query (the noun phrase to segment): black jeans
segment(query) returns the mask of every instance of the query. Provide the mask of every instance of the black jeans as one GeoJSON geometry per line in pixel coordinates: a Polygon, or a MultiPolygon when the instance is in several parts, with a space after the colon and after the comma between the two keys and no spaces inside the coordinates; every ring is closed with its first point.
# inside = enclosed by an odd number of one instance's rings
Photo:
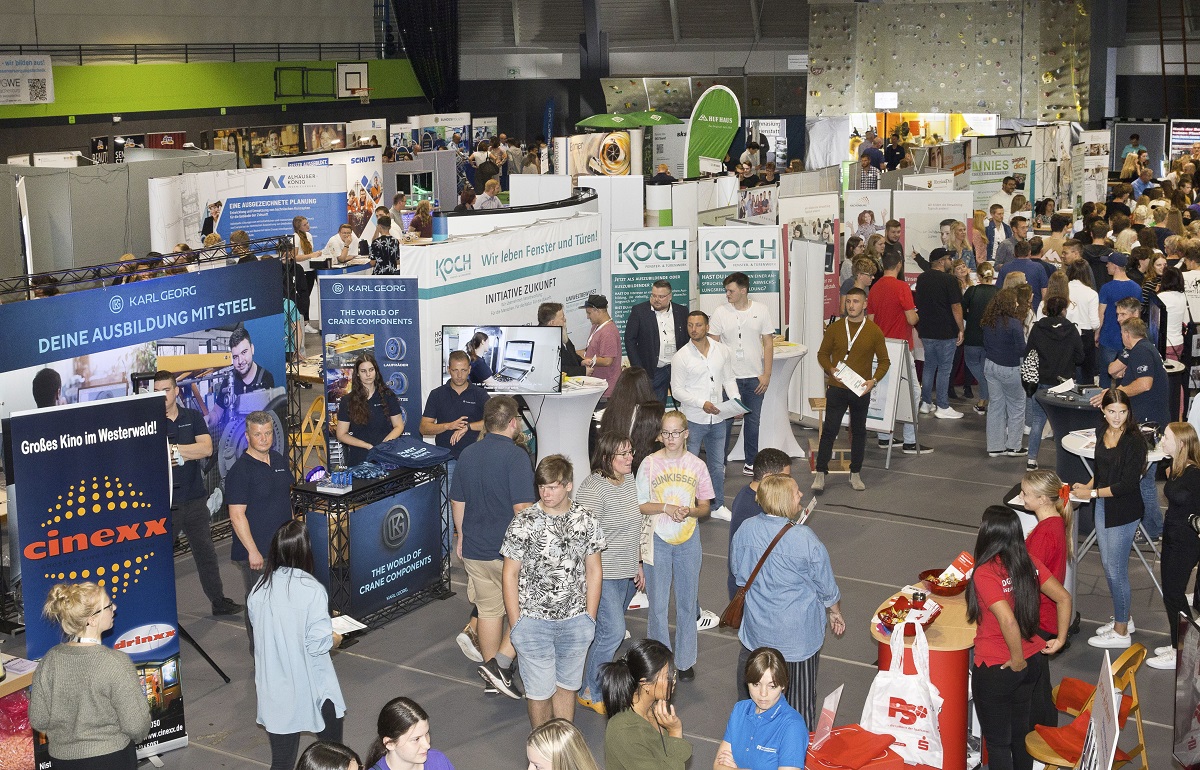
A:
{"type": "Polygon", "coordinates": [[[173,527],[172,540],[177,538],[181,529],[186,533],[201,584],[205,594],[214,608],[225,597],[216,554],[212,539],[210,517],[207,504],[207,498],[201,498],[183,502],[176,508],[172,509],[172,517],[173,527]]]}
{"type": "Polygon", "coordinates": [[[834,445],[843,418],[848,408],[850,414],[851,458],[850,472],[855,473],[860,472],[865,455],[866,435],[866,423],[870,401],[870,392],[857,396],[847,388],[836,386],[828,386],[826,393],[826,408],[823,429],[816,464],[816,472],[827,473],[834,445]]]}
{"type": "MultiPolygon", "coordinates": [[[[1168,617],[1172,646],[1178,647],[1179,612],[1192,617],[1196,616],[1186,602],[1187,585],[1192,571],[1200,560],[1200,538],[1185,521],[1175,521],[1173,516],[1166,520],[1163,536],[1161,559],[1161,574],[1164,604],[1168,617]]],[[[1194,597],[1193,605],[1200,613],[1200,591],[1194,597]]]]}
{"type": "Polygon", "coordinates": [[[975,665],[972,670],[972,688],[975,708],[988,752],[990,770],[1032,770],[1032,759],[1025,749],[1025,737],[1032,728],[1031,705],[1033,688],[1045,665],[1045,656],[1037,652],[1027,660],[1028,665],[1022,672],[1015,672],[998,664],[993,666],[975,665]]]}
{"type": "Polygon", "coordinates": [[[1096,348],[1094,330],[1090,329],[1081,329],[1080,333],[1084,354],[1084,362],[1078,367],[1079,373],[1078,383],[1090,385],[1095,382],[1096,368],[1096,348]]]}
{"type": "MultiPolygon", "coordinates": [[[[1033,684],[1030,712],[1030,719],[1031,725],[1042,725],[1050,727],[1058,727],[1058,712],[1053,699],[1053,687],[1049,669],[1049,661],[1047,656],[1039,653],[1035,656],[1042,661],[1037,678],[1033,684]]],[[[1039,629],[1036,633],[1038,637],[1048,642],[1057,636],[1043,629],[1039,629]]],[[[1031,660],[1031,668],[1034,666],[1031,660]]]]}
{"type": "MultiPolygon", "coordinates": [[[[268,732],[272,760],[270,770],[293,770],[296,764],[301,733],[279,734],[268,732]]],[[[336,717],[334,704],[329,700],[325,700],[320,708],[325,725],[324,729],[317,734],[318,740],[341,743],[343,739],[343,718],[336,717]]]]}
{"type": "Polygon", "coordinates": [[[131,741],[124,749],[104,755],[75,760],[53,759],[53,768],[65,770],[136,770],[138,763],[135,746],[131,741]]]}
{"type": "Polygon", "coordinates": [[[252,657],[254,653],[254,645],[253,630],[250,618],[250,613],[248,607],[248,599],[251,592],[263,574],[262,570],[251,570],[248,560],[233,562],[238,566],[243,578],[246,595],[246,602],[247,608],[244,612],[244,623],[247,635],[249,647],[249,651],[252,657]]]}

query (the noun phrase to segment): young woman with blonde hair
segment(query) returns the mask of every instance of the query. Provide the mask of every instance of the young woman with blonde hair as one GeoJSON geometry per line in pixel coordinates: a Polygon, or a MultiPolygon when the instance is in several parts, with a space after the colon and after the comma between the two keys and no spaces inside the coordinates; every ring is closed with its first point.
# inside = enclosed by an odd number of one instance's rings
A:
{"type": "Polygon", "coordinates": [[[1200,525],[1200,441],[1193,426],[1187,422],[1172,422],[1166,428],[1162,445],[1163,450],[1171,459],[1164,491],[1168,501],[1164,524],[1161,558],[1161,572],[1164,606],[1166,610],[1171,637],[1171,645],[1155,648],[1155,655],[1145,662],[1153,668],[1171,670],[1176,667],[1176,650],[1179,644],[1178,624],[1180,612],[1194,618],[1200,610],[1200,601],[1193,600],[1192,608],[1188,606],[1186,591],[1191,574],[1200,560],[1200,540],[1197,536],[1200,525]]]}
{"type": "Polygon", "coordinates": [[[555,718],[534,729],[527,738],[526,749],[529,770],[600,770],[588,747],[582,733],[567,719],[555,718]]]}

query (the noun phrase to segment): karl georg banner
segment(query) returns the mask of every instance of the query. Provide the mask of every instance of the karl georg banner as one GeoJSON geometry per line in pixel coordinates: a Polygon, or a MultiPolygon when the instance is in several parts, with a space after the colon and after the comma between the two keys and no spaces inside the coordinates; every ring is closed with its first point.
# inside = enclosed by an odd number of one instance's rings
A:
{"type": "Polygon", "coordinates": [[[700,177],[699,158],[703,156],[720,160],[725,156],[741,123],[740,105],[735,94],[726,86],[714,85],[705,91],[697,101],[691,114],[687,130],[686,147],[686,178],[700,177]]]}
{"type": "Polygon", "coordinates": [[[784,257],[781,230],[777,226],[748,226],[699,227],[697,240],[699,283],[698,309],[709,313],[726,302],[723,281],[728,275],[737,272],[745,273],[750,279],[750,299],[765,304],[771,317],[779,328],[781,305],[780,271],[784,257]]]}
{"type": "Polygon", "coordinates": [[[545,301],[563,303],[573,343],[586,340],[590,327],[582,308],[588,295],[601,292],[601,261],[600,216],[582,213],[574,217],[420,247],[401,245],[398,273],[417,276],[420,304],[422,404],[431,389],[442,382],[441,335],[443,325],[535,325],[538,306],[545,301]]]}
{"type": "Polygon", "coordinates": [[[401,276],[344,275],[318,277],[321,303],[326,407],[330,423],[329,435],[333,435],[338,405],[352,385],[354,361],[365,352],[374,353],[378,367],[378,375],[395,394],[400,404],[406,434],[417,437],[422,407],[420,339],[417,278],[401,276]]]}
{"type": "Polygon", "coordinates": [[[649,300],[652,284],[659,280],[668,280],[672,287],[672,301],[688,308],[690,299],[691,249],[689,229],[685,228],[646,228],[638,230],[620,230],[612,232],[610,256],[611,286],[610,310],[614,323],[622,333],[622,347],[624,352],[624,331],[632,306],[649,300]]]}
{"type": "MultiPolygon", "coordinates": [[[[187,745],[182,697],[171,518],[170,483],[163,397],[155,393],[136,396],[14,414],[12,424],[15,473],[24,480],[17,492],[24,603],[30,610],[25,618],[27,657],[38,660],[63,639],[61,627],[42,617],[40,611],[53,584],[95,581],[118,606],[112,630],[103,636],[103,644],[130,654],[151,707],[151,735],[137,748],[140,757],[187,745]]],[[[53,767],[44,742],[35,741],[38,768],[53,767]]]]}
{"type": "Polygon", "coordinates": [[[226,244],[232,232],[243,230],[253,238],[289,236],[293,233],[293,217],[308,217],[314,249],[320,250],[345,220],[346,185],[344,169],[335,165],[300,169],[236,170],[196,173],[149,180],[149,189],[152,248],[163,253],[173,253],[180,242],[199,248],[208,234],[215,231],[226,244]]]}
{"type": "Polygon", "coordinates": [[[374,232],[376,220],[374,210],[379,205],[390,206],[390,201],[383,201],[383,190],[382,147],[370,147],[294,157],[270,157],[262,159],[263,169],[296,169],[300,167],[344,166],[345,181],[340,190],[345,196],[344,218],[338,220],[330,232],[317,233],[313,248],[320,249],[343,222],[349,222],[356,237],[363,237],[363,232],[374,232]]]}
{"type": "MultiPolygon", "coordinates": [[[[396,495],[356,509],[349,517],[351,614],[359,619],[425,589],[440,579],[442,566],[441,513],[438,481],[431,480],[396,495]]],[[[330,525],[325,515],[309,511],[307,517],[318,575],[328,577],[328,542],[330,525]]]]}

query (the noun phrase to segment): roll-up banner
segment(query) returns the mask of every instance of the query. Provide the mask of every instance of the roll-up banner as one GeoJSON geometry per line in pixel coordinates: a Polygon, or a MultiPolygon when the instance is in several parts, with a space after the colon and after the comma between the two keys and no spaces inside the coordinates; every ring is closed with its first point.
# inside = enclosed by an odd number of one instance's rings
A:
{"type": "MultiPolygon", "coordinates": [[[[345,170],[345,218],[341,221],[350,223],[356,237],[363,237],[363,232],[374,233],[375,221],[375,208],[383,203],[382,162],[382,147],[373,147],[289,158],[263,158],[263,168],[288,168],[343,165],[345,170]]],[[[326,237],[337,233],[337,224],[326,237]]],[[[313,244],[318,247],[324,246],[324,241],[313,244]]]]}
{"type": "Polygon", "coordinates": [[[623,334],[632,306],[648,300],[653,282],[668,280],[672,287],[672,301],[688,308],[690,297],[691,247],[688,228],[646,228],[637,230],[613,231],[611,235],[610,264],[611,276],[611,306],[613,322],[623,334]]]}
{"type": "Polygon", "coordinates": [[[1084,131],[1079,134],[1080,143],[1071,147],[1071,189],[1070,204],[1078,217],[1084,201],[1105,201],[1111,138],[1107,131],[1084,131]]]}
{"type": "MultiPolygon", "coordinates": [[[[63,640],[62,629],[40,613],[53,584],[95,582],[116,606],[112,630],[102,635],[102,644],[130,655],[150,705],[151,733],[137,749],[140,757],[187,746],[182,698],[171,518],[171,487],[163,397],[158,394],[146,394],[13,414],[11,422],[14,470],[21,482],[16,499],[20,528],[23,601],[27,608],[25,638],[27,658],[38,659],[63,640]]],[[[34,740],[37,768],[54,767],[44,741],[34,740]]]]}
{"type": "Polygon", "coordinates": [[[353,363],[365,353],[372,353],[376,358],[379,379],[391,389],[399,401],[406,434],[417,437],[422,408],[417,278],[391,275],[362,275],[319,276],[319,289],[324,357],[323,366],[330,437],[334,432],[340,399],[348,393],[353,381],[353,363]]]}
{"type": "Polygon", "coordinates": [[[757,224],[776,224],[778,220],[777,211],[778,187],[773,185],[739,190],[738,219],[757,224]]]}
{"type": "MultiPolygon", "coordinates": [[[[1036,164],[1032,156],[1032,148],[1026,147],[994,149],[991,154],[973,157],[971,161],[970,180],[970,190],[972,194],[972,205],[975,210],[988,211],[991,197],[1000,190],[1004,177],[1013,176],[1017,181],[1016,192],[1032,200],[1035,187],[1036,164]]],[[[1013,212],[1006,212],[1007,217],[1013,216],[1013,212]]]]}
{"type": "Polygon", "coordinates": [[[926,258],[934,248],[942,247],[940,223],[948,219],[960,221],[969,227],[972,216],[972,193],[968,191],[923,191],[901,190],[893,192],[893,216],[902,223],[902,245],[905,255],[905,271],[908,282],[913,283],[922,270],[912,257],[914,250],[926,258]]]}
{"type": "Polygon", "coordinates": [[[471,121],[472,128],[471,145],[473,151],[479,141],[488,140],[494,136],[498,136],[498,118],[494,117],[473,117],[471,121]]]}
{"type": "Polygon", "coordinates": [[[748,225],[744,226],[698,227],[699,309],[709,313],[726,301],[723,280],[732,273],[743,272],[750,278],[750,299],[765,304],[778,330],[781,320],[781,291],[780,274],[784,256],[782,230],[777,227],[748,225]]]}
{"type": "Polygon", "coordinates": [[[417,276],[420,302],[422,404],[430,389],[441,383],[441,327],[473,324],[536,325],[538,306],[545,301],[564,304],[568,330],[574,342],[583,343],[590,329],[582,304],[590,294],[601,293],[601,262],[600,217],[596,214],[580,214],[568,219],[526,225],[477,237],[457,239],[421,247],[401,245],[398,273],[417,276]]]}
{"type": "MultiPolygon", "coordinates": [[[[345,167],[323,165],[286,170],[275,168],[202,172],[148,180],[149,192],[152,248],[161,253],[173,253],[180,242],[199,249],[208,233],[216,232],[226,244],[234,231],[245,231],[252,238],[292,235],[294,217],[303,216],[308,219],[314,249],[320,250],[346,219],[346,172],[345,167]]],[[[284,158],[262,158],[265,167],[284,158]]]]}
{"type": "Polygon", "coordinates": [[[852,236],[858,236],[865,244],[873,234],[885,232],[885,223],[891,218],[891,190],[849,190],[842,197],[842,233],[845,237],[842,242],[852,236]]]}
{"type": "Polygon", "coordinates": [[[705,91],[695,103],[688,127],[686,143],[686,178],[700,177],[699,160],[700,156],[720,159],[724,158],[741,123],[740,107],[736,95],[726,86],[714,85],[705,91]]]}

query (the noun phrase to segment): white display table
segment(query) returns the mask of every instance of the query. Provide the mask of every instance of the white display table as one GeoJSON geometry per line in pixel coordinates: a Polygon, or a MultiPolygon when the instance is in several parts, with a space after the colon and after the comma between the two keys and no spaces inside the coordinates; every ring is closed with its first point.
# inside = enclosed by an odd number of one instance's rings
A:
{"type": "MultiPolygon", "coordinates": [[[[1094,429],[1070,432],[1060,440],[1063,449],[1080,458],[1089,473],[1094,473],[1091,463],[1095,456],[1095,440],[1094,429]]],[[[1135,540],[1132,548],[1142,563],[1161,597],[1163,592],[1151,564],[1146,560],[1135,540]]],[[[1074,561],[1076,565],[1096,542],[1097,535],[1094,530],[1085,540],[1084,544],[1076,550],[1074,561]]],[[[1165,459],[1166,455],[1157,445],[1147,456],[1147,462],[1157,462],[1165,459]]],[[[1143,523],[1139,522],[1138,527],[1156,558],[1160,557],[1153,540],[1148,536],[1143,523]]]]}
{"type": "MultiPolygon", "coordinates": [[[[763,400],[759,425],[759,449],[776,448],[795,458],[805,458],[805,453],[795,438],[790,421],[788,403],[790,384],[800,362],[807,353],[807,347],[799,344],[774,347],[772,376],[763,400]]],[[[727,455],[729,461],[752,462],[753,458],[745,458],[744,433],[739,433],[739,437],[727,455]]]]}
{"type": "Polygon", "coordinates": [[[592,416],[598,402],[606,388],[603,384],[565,390],[561,394],[541,395],[522,395],[532,414],[537,443],[537,462],[550,455],[557,454],[565,455],[571,462],[574,468],[575,485],[579,484],[590,472],[590,456],[588,448],[588,438],[592,416]]]}

